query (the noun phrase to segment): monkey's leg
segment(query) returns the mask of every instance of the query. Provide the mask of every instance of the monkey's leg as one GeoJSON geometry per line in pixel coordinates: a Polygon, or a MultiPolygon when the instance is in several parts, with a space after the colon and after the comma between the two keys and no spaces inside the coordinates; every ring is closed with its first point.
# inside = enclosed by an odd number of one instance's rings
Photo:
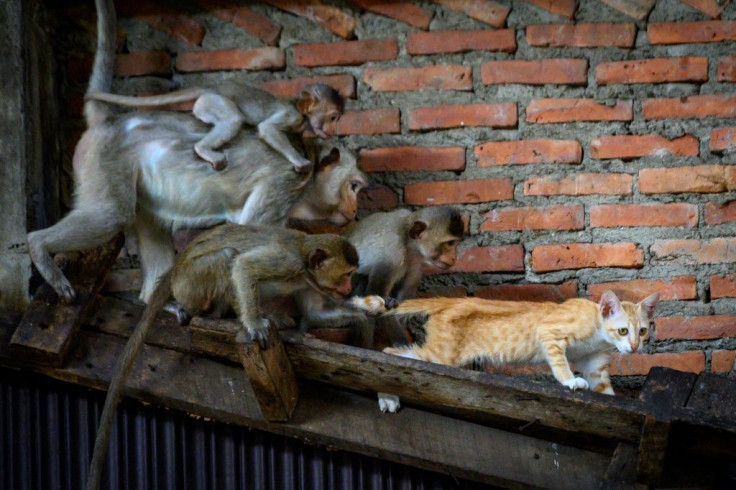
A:
{"type": "Polygon", "coordinates": [[[311,167],[312,162],[299,154],[289,141],[286,132],[294,128],[298,127],[302,120],[302,116],[295,110],[290,111],[281,111],[275,114],[258,124],[258,132],[260,138],[275,150],[283,155],[292,165],[295,171],[299,173],[307,173],[311,167]]]}
{"type": "Polygon", "coordinates": [[[261,248],[256,248],[247,253],[239,255],[232,266],[231,279],[235,292],[235,305],[241,324],[241,328],[236,336],[236,341],[240,343],[247,343],[257,340],[265,349],[268,332],[269,321],[260,315],[259,308],[258,282],[260,278],[258,272],[257,256],[269,253],[261,248]]]}
{"type": "Polygon", "coordinates": [[[139,251],[143,281],[139,299],[147,303],[156,286],[158,279],[172,267],[174,262],[174,247],[172,235],[153,222],[146,212],[139,211],[135,223],[139,244],[139,251]]]}
{"type": "Polygon", "coordinates": [[[200,96],[196,101],[193,108],[193,115],[205,123],[214,125],[210,132],[194,145],[194,150],[201,158],[210,163],[213,169],[220,170],[226,167],[226,154],[216,150],[234,138],[239,131],[244,121],[244,117],[234,102],[229,99],[213,93],[208,92],[200,96]]]}
{"type": "Polygon", "coordinates": [[[73,210],[64,218],[56,224],[48,228],[29,233],[27,239],[30,257],[42,276],[65,301],[72,301],[76,293],[72,286],[52,258],[52,254],[63,252],[85,250],[99,245],[109,240],[126,226],[129,220],[121,213],[115,210],[94,209],[90,210],[79,208],[73,210]]]}

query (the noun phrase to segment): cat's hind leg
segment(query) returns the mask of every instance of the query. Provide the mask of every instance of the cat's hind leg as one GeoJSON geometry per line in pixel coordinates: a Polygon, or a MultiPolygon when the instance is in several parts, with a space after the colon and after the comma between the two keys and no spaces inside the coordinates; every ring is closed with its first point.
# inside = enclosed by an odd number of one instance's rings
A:
{"type": "MultiPolygon", "coordinates": [[[[378,394],[378,401],[381,412],[386,413],[396,413],[400,407],[400,398],[396,395],[380,392],[378,394]]],[[[412,359],[419,359],[416,355],[411,347],[403,347],[399,348],[387,347],[382,351],[385,353],[412,359]]]]}
{"type": "Polygon", "coordinates": [[[587,381],[580,377],[576,377],[571,370],[569,363],[566,357],[564,342],[553,339],[540,339],[546,358],[554,376],[560,383],[572,390],[583,389],[587,389],[589,385],[587,381]]]}
{"type": "Polygon", "coordinates": [[[599,352],[586,357],[576,362],[576,366],[582,372],[583,376],[588,383],[591,390],[600,393],[612,395],[616,394],[612,388],[608,371],[610,360],[610,354],[605,352],[599,352]]]}

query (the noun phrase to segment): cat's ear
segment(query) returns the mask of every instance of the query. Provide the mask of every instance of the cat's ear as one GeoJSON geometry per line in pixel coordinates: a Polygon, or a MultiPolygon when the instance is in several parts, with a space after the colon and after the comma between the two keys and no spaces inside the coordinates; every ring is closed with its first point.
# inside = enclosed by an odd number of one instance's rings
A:
{"type": "Polygon", "coordinates": [[[653,317],[655,308],[659,300],[659,293],[654,293],[643,300],[637,305],[650,321],[653,317]]]}
{"type": "Polygon", "coordinates": [[[409,231],[409,237],[412,239],[416,239],[420,238],[422,234],[426,231],[428,227],[427,223],[420,221],[415,221],[409,231]]]}
{"type": "Polygon", "coordinates": [[[621,313],[623,309],[620,301],[613,291],[609,290],[605,290],[602,294],[600,300],[599,305],[601,313],[604,318],[608,318],[621,313]]]}

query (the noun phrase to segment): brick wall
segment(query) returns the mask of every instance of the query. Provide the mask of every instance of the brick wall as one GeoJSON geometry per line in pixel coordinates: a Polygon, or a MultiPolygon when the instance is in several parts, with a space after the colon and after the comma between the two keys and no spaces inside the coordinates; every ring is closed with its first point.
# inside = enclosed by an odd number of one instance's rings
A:
{"type": "MultiPolygon", "coordinates": [[[[736,5],[710,1],[656,0],[640,2],[554,0],[387,3],[356,1],[305,8],[295,1],[239,2],[204,0],[182,2],[176,11],[166,8],[171,2],[135,1],[119,2],[122,50],[115,90],[124,93],[149,93],[229,79],[247,80],[281,95],[294,95],[305,83],[324,80],[350,99],[338,129],[343,140],[360,154],[360,163],[374,182],[362,199],[363,213],[400,206],[458,205],[468,218],[470,234],[462,244],[459,265],[447,273],[429,275],[421,285],[432,293],[516,299],[559,300],[577,295],[596,299],[608,287],[635,301],[657,290],[663,300],[657,312],[655,338],[642,354],[617,358],[612,371],[620,375],[642,375],[654,364],[694,371],[730,371],[736,354],[736,121],[736,56],[736,5]]],[[[67,104],[71,144],[78,135],[81,98],[90,64],[94,15],[85,5],[63,9],[60,23],[79,35],[59,50],[68,71],[67,104]]],[[[136,275],[128,272],[119,276],[116,288],[125,288],[136,275]]]]}

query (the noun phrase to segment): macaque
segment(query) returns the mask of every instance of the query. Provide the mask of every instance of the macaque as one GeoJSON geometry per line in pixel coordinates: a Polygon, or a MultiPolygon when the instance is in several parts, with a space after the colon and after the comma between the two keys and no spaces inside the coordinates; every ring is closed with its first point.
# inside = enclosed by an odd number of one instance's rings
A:
{"type": "MultiPolygon", "coordinates": [[[[74,289],[52,258],[55,253],[85,250],[100,245],[130,225],[134,226],[138,236],[143,276],[141,300],[148,301],[158,278],[173,265],[174,257],[172,231],[182,228],[207,227],[222,223],[284,225],[288,219],[326,219],[341,227],[354,218],[357,208],[357,193],[367,181],[358,169],[354,155],[341,147],[305,148],[314,164],[309,174],[299,175],[293,171],[285,158],[254,134],[242,130],[223,150],[230,164],[223,171],[215,172],[203,165],[190,149],[209,131],[206,125],[187,114],[145,112],[113,115],[105,103],[89,99],[85,103],[85,115],[88,126],[76,148],[74,156],[75,203],[71,212],[54,226],[27,234],[29,254],[41,275],[64,301],[71,302],[75,296],[74,289]]],[[[98,12],[98,45],[88,92],[108,92],[112,82],[115,42],[115,14],[111,0],[96,0],[98,12]]]]}
{"type": "Polygon", "coordinates": [[[266,91],[255,87],[230,81],[211,89],[192,88],[157,96],[140,97],[101,93],[89,93],[85,98],[124,106],[141,107],[159,106],[174,103],[196,100],[191,113],[201,121],[214,126],[205,136],[194,144],[194,152],[218,171],[227,165],[226,153],[218,150],[235,137],[244,123],[257,128],[260,138],[290,162],[297,173],[308,172],[312,164],[291,145],[288,138],[289,133],[301,133],[308,129],[321,138],[326,138],[333,134],[335,124],[344,111],[344,100],[338,92],[326,84],[312,84],[305,87],[295,101],[278,98],[266,91]]]}
{"type": "MultiPolygon", "coordinates": [[[[358,256],[354,247],[344,238],[332,234],[308,235],[297,231],[273,227],[260,227],[226,224],[204,232],[191,241],[178,257],[172,269],[162,276],[136,328],[117,362],[102,413],[87,484],[87,490],[97,490],[108,446],[113,417],[125,380],[157,313],[173,298],[180,307],[188,313],[197,315],[215,309],[223,310],[232,306],[237,313],[241,326],[236,338],[237,342],[245,343],[257,341],[263,345],[267,339],[269,324],[261,305],[275,298],[285,297],[307,290],[337,301],[344,300],[351,292],[351,274],[358,268],[358,256]]],[[[378,315],[387,311],[383,300],[377,296],[343,301],[343,306],[348,310],[361,311],[363,315],[378,315]]]]}

